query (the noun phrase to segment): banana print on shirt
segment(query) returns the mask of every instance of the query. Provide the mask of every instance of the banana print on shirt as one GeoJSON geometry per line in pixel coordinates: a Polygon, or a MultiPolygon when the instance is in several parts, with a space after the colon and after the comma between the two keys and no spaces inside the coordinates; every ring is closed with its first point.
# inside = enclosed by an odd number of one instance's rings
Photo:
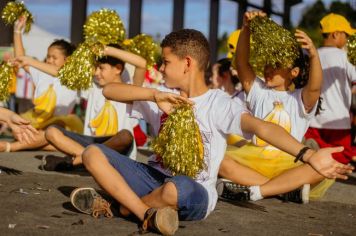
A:
{"type": "MultiPolygon", "coordinates": [[[[273,103],[274,107],[273,109],[264,119],[264,121],[270,122],[278,125],[285,129],[288,133],[291,133],[291,122],[289,114],[288,114],[284,109],[283,103],[279,102],[275,102],[273,103]]],[[[278,149],[267,143],[263,140],[259,138],[255,135],[253,138],[253,143],[258,146],[263,147],[265,147],[265,150],[278,150],[278,149]]]]}
{"type": "Polygon", "coordinates": [[[56,99],[57,101],[56,93],[54,89],[53,84],[51,84],[48,89],[39,96],[33,100],[35,106],[34,109],[34,113],[36,114],[35,118],[37,123],[41,123],[47,120],[53,116],[56,106],[56,99]]]}
{"type": "Polygon", "coordinates": [[[117,112],[115,108],[110,102],[110,101],[106,100],[104,105],[100,112],[99,113],[94,119],[90,121],[90,127],[95,128],[95,135],[98,136],[110,136],[115,135],[118,131],[118,117],[117,112]]]}

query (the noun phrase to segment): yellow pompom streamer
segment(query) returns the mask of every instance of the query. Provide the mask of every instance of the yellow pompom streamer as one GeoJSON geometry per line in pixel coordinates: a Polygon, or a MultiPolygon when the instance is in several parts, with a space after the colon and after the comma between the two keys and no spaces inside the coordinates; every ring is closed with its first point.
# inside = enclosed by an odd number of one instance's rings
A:
{"type": "MultiPolygon", "coordinates": [[[[83,89],[85,90],[91,87],[92,78],[94,73],[94,67],[96,59],[96,55],[93,50],[93,46],[85,42],[80,44],[70,57],[68,57],[66,62],[63,67],[59,70],[58,77],[63,85],[70,89],[74,90],[78,90],[83,89]]],[[[100,44],[95,46],[100,47],[100,44]]]]}
{"type": "Polygon", "coordinates": [[[34,20],[32,15],[26,7],[23,2],[19,2],[15,1],[16,2],[8,2],[6,6],[4,8],[2,12],[2,18],[6,24],[14,24],[16,20],[17,20],[22,16],[26,17],[26,21],[25,32],[28,33],[34,20]]]}
{"type": "Polygon", "coordinates": [[[125,39],[125,30],[124,25],[121,19],[117,13],[113,10],[103,8],[102,10],[96,11],[89,15],[84,26],[85,41],[91,43],[96,43],[98,42],[104,45],[121,42],[125,39]]]}
{"type": "Polygon", "coordinates": [[[59,77],[61,84],[73,90],[88,89],[91,85],[95,65],[97,57],[100,57],[105,45],[110,44],[116,44],[124,40],[125,36],[125,31],[124,26],[120,18],[114,10],[102,9],[92,13],[88,18],[84,26],[84,30],[85,40],[74,52],[67,60],[63,67],[59,70],[59,77]]]}
{"type": "Polygon", "coordinates": [[[6,62],[2,62],[0,65],[0,101],[4,101],[7,100],[10,94],[9,95],[10,82],[12,79],[15,73],[15,71],[13,67],[8,63],[6,62]]]}
{"type": "Polygon", "coordinates": [[[348,54],[347,52],[348,58],[350,62],[351,63],[356,66],[356,34],[355,34],[351,36],[350,36],[348,40],[347,46],[348,54]]]}
{"type": "Polygon", "coordinates": [[[198,125],[195,120],[193,109],[190,105],[182,105],[169,115],[160,132],[157,138],[152,141],[152,148],[156,154],[162,157],[164,166],[170,169],[173,175],[186,175],[193,178],[205,168],[204,157],[204,150],[201,136],[198,125]]]}
{"type": "Polygon", "coordinates": [[[264,65],[270,65],[275,68],[277,67],[286,68],[292,65],[294,61],[298,58],[299,54],[299,46],[297,42],[292,33],[282,27],[269,18],[265,17],[257,16],[250,22],[251,37],[252,35],[251,44],[250,62],[256,74],[263,77],[264,65]]]}
{"type": "Polygon", "coordinates": [[[144,34],[140,34],[131,39],[128,39],[124,41],[122,46],[128,51],[129,51],[146,59],[148,68],[152,67],[155,63],[155,55],[158,50],[158,46],[157,45],[152,38],[153,37],[144,34]]]}

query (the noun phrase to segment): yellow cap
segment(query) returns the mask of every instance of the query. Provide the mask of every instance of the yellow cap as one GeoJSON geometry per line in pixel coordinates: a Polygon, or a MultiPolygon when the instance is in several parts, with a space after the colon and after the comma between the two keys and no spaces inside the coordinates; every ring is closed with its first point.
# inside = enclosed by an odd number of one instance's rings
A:
{"type": "Polygon", "coordinates": [[[351,27],[350,23],[346,18],[341,15],[332,13],[329,14],[322,18],[320,22],[321,28],[322,33],[330,33],[338,31],[341,31],[347,33],[348,35],[352,35],[356,33],[356,30],[351,27]]]}
{"type": "Polygon", "coordinates": [[[229,35],[227,42],[227,45],[228,49],[227,58],[232,58],[232,57],[235,53],[238,40],[240,32],[240,30],[237,30],[233,32],[229,35]]]}

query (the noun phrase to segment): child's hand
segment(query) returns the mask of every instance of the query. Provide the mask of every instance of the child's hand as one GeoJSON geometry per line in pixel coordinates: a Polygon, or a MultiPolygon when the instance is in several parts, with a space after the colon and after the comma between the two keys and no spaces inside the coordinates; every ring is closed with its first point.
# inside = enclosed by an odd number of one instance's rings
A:
{"type": "Polygon", "coordinates": [[[332,156],[332,153],[339,152],[343,151],[343,147],[337,147],[335,148],[323,148],[319,150],[316,152],[306,160],[317,172],[327,178],[334,179],[338,178],[343,179],[348,179],[347,174],[350,174],[354,168],[353,167],[349,165],[345,165],[334,160],[332,156]]]}
{"type": "Polygon", "coordinates": [[[31,123],[18,115],[16,114],[12,114],[8,123],[8,124],[11,129],[16,140],[20,142],[30,143],[31,141],[35,140],[35,134],[36,136],[39,132],[29,124],[31,123]]]}
{"type": "Polygon", "coordinates": [[[262,11],[247,11],[249,12],[245,12],[243,19],[243,26],[245,27],[249,27],[250,21],[256,17],[258,16],[265,17],[266,15],[267,14],[262,11]]]}
{"type": "Polygon", "coordinates": [[[32,57],[24,56],[18,56],[20,57],[16,57],[14,61],[14,64],[18,67],[22,67],[29,66],[31,65],[31,61],[34,60],[32,57]]]}
{"type": "Polygon", "coordinates": [[[311,58],[317,55],[317,51],[312,41],[306,33],[302,31],[297,29],[295,33],[295,35],[297,42],[301,43],[301,47],[307,50],[309,54],[310,59],[311,58]]]}
{"type": "Polygon", "coordinates": [[[184,97],[173,93],[162,92],[158,91],[160,92],[155,93],[154,97],[155,101],[161,110],[167,114],[169,114],[173,111],[175,106],[182,104],[188,104],[193,105],[194,103],[187,98],[184,97]]]}
{"type": "Polygon", "coordinates": [[[22,33],[25,27],[27,19],[25,16],[21,16],[18,20],[17,19],[14,25],[14,33],[22,33]]]}

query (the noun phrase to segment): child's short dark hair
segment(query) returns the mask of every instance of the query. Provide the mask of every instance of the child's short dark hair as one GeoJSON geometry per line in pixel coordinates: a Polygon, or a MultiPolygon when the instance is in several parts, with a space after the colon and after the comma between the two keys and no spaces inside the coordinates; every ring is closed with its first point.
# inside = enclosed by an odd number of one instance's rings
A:
{"type": "Polygon", "coordinates": [[[70,56],[74,51],[75,50],[75,46],[72,44],[63,39],[56,39],[55,41],[51,43],[49,47],[56,47],[60,49],[66,57],[70,56]]]}
{"type": "Polygon", "coordinates": [[[207,40],[203,34],[199,31],[192,29],[183,29],[171,33],[165,36],[160,46],[163,48],[167,47],[171,48],[172,52],[176,55],[181,59],[188,55],[194,58],[198,63],[200,70],[205,71],[207,68],[209,63],[210,51],[209,44],[207,40]]]}
{"type": "MultiPolygon", "coordinates": [[[[104,57],[100,57],[97,61],[97,63],[102,64],[108,64],[112,66],[114,66],[121,65],[124,69],[125,63],[125,62],[117,58],[110,56],[102,56],[104,57]]],[[[120,45],[116,44],[110,44],[107,46],[110,46],[118,49],[122,49],[122,47],[120,45]]]]}

